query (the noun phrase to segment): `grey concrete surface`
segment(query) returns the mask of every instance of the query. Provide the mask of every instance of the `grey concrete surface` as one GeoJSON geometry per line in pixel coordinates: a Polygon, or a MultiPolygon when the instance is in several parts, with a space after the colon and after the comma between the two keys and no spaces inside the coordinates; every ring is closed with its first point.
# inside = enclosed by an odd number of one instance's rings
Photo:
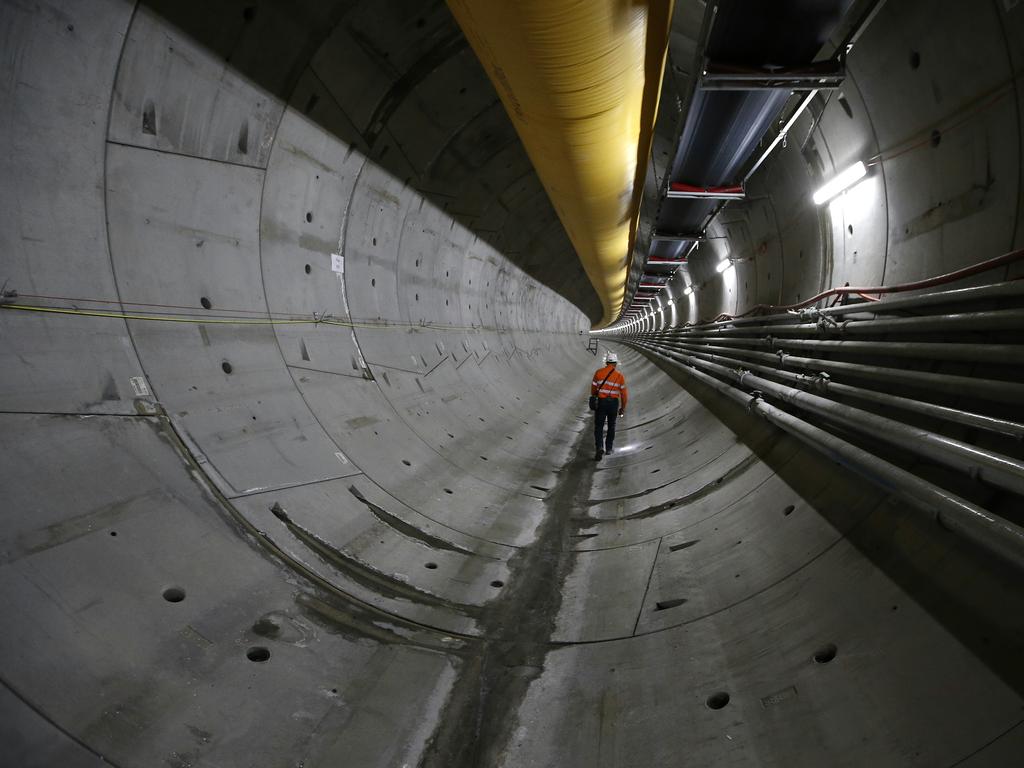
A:
{"type": "MultiPolygon", "coordinates": [[[[201,3],[1,0],[0,14],[0,280],[20,306],[63,307],[79,315],[0,309],[0,765],[193,768],[372,766],[667,766],[1012,766],[1024,761],[1024,598],[1019,575],[798,442],[673,370],[615,343],[632,396],[612,455],[594,463],[586,387],[599,361],[585,349],[596,300],[490,85],[443,4],[406,1],[201,3]]],[[[689,302],[689,319],[759,301],[794,300],[833,283],[909,280],[1022,245],[1020,90],[1024,5],[890,2],[851,57],[845,111],[833,96],[803,153],[793,139],[757,180],[764,197],[725,211],[691,268],[710,285],[689,302]],[[818,212],[805,200],[819,176],[878,151],[884,155],[865,205],[818,212]],[[732,283],[711,277],[712,255],[743,254],[732,283]],[[942,142],[896,154],[939,125],[942,142]]]]}

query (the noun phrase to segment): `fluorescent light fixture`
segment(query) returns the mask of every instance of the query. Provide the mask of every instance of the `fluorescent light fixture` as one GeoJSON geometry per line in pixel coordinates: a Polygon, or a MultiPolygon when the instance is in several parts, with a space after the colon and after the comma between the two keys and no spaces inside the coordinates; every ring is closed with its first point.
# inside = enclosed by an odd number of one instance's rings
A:
{"type": "Polygon", "coordinates": [[[689,296],[693,294],[694,290],[692,286],[688,286],[683,290],[684,295],[689,296]]]}
{"type": "Polygon", "coordinates": [[[832,199],[847,189],[866,175],[867,170],[863,162],[859,161],[843,171],[815,192],[812,198],[815,204],[820,205],[832,199]]]}
{"type": "Polygon", "coordinates": [[[667,302],[667,306],[674,306],[674,301],[673,299],[669,299],[667,302]]]}
{"type": "Polygon", "coordinates": [[[732,262],[728,259],[724,259],[716,265],[715,270],[719,273],[723,273],[727,270],[732,266],[732,262]]]}

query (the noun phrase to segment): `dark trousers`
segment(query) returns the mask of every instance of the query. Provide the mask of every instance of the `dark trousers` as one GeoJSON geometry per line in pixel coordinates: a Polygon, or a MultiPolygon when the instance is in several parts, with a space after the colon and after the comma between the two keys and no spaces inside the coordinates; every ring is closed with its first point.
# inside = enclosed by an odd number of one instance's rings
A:
{"type": "Polygon", "coordinates": [[[615,428],[619,407],[619,398],[600,398],[595,413],[595,442],[597,451],[602,449],[602,439],[605,423],[607,419],[607,434],[603,440],[606,452],[612,450],[615,434],[615,428]]]}

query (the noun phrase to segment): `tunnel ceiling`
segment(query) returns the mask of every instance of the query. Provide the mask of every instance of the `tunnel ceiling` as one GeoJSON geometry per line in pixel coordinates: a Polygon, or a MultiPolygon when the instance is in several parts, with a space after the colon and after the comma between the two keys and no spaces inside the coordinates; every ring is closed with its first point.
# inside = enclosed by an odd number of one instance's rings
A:
{"type": "MultiPolygon", "coordinates": [[[[640,247],[635,251],[628,289],[629,298],[638,297],[631,307],[627,302],[623,310],[642,310],[644,300],[658,294],[668,278],[681,268],[716,214],[726,205],[725,198],[714,192],[740,193],[754,161],[755,151],[766,152],[764,138],[785,105],[811,87],[814,79],[806,77],[799,93],[792,84],[771,83],[768,73],[820,66],[823,72],[834,69],[835,62],[821,54],[842,24],[861,23],[865,13],[853,14],[853,0],[808,0],[780,5],[764,4],[755,5],[724,1],[709,3],[680,3],[673,21],[673,44],[670,48],[670,76],[664,84],[659,150],[652,155],[646,192],[651,199],[645,209],[640,247]],[[719,84],[708,73],[743,73],[751,76],[761,72],[769,82],[719,84]],[[672,198],[683,190],[693,193],[694,197],[672,198]]],[[[833,43],[829,53],[845,44],[833,43]]]]}
{"type": "Polygon", "coordinates": [[[565,296],[594,322],[601,317],[599,302],[498,97],[444,2],[411,3],[393,0],[382,2],[228,3],[210,7],[160,0],[144,0],[143,5],[219,56],[238,74],[285,101],[421,194],[537,280],[565,296]]]}

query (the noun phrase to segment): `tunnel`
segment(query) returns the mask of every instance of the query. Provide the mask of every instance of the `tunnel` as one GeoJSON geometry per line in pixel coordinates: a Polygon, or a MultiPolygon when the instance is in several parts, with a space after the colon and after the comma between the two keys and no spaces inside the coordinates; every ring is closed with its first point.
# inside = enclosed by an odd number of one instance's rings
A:
{"type": "MultiPolygon", "coordinates": [[[[1024,5],[1012,0],[847,0],[489,3],[513,15],[565,6],[589,18],[599,5],[632,22],[670,9],[662,48],[646,51],[649,120],[619,202],[636,217],[607,222],[632,233],[616,253],[615,296],[602,294],[569,208],[591,198],[585,185],[555,190],[515,95],[516,62],[493,62],[502,41],[472,31],[488,2],[419,0],[1,0],[0,444],[0,764],[13,767],[224,768],[904,767],[1010,768],[1024,764],[1024,259],[1024,5]],[[612,453],[596,459],[588,395],[607,354],[615,353],[629,392],[612,453]],[[855,166],[857,181],[818,204],[815,191],[855,166]]],[[[578,51],[532,30],[553,60],[578,51]]]]}

